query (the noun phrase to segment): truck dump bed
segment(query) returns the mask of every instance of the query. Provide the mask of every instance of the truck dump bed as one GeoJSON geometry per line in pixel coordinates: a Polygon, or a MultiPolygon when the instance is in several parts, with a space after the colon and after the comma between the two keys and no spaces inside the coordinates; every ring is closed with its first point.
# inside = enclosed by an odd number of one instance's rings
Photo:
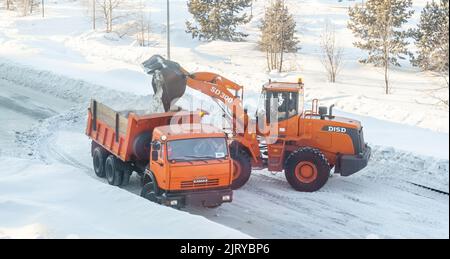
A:
{"type": "Polygon", "coordinates": [[[107,150],[125,162],[143,160],[136,152],[135,143],[137,138],[145,134],[146,138],[151,140],[151,135],[155,127],[163,126],[178,122],[178,124],[185,123],[199,123],[201,120],[201,111],[197,112],[191,112],[181,111],[138,115],[136,111],[116,111],[105,105],[95,100],[92,100],[88,112],[88,117],[86,133],[93,141],[102,146],[107,150]]]}

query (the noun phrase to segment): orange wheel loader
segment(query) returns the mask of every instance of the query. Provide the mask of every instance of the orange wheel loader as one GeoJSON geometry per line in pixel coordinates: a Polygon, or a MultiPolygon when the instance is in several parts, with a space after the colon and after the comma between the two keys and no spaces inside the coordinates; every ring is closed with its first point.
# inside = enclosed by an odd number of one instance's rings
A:
{"type": "Polygon", "coordinates": [[[248,181],[252,169],[266,169],[273,172],[284,172],[286,179],[294,189],[299,191],[312,192],[318,190],[325,185],[333,168],[335,173],[348,177],[366,167],[371,154],[371,149],[364,141],[362,124],[356,120],[333,115],[333,107],[319,107],[318,100],[313,100],[311,109],[304,110],[304,85],[301,78],[296,83],[286,82],[269,82],[262,86],[262,91],[255,118],[251,119],[243,105],[244,88],[236,83],[218,74],[207,72],[190,73],[181,67],[178,63],[164,59],[158,54],[145,61],[142,65],[146,73],[153,75],[152,84],[154,92],[162,91],[162,101],[167,112],[184,93],[187,86],[209,96],[220,105],[225,114],[229,119],[231,128],[227,129],[233,136],[230,142],[231,157],[233,158],[233,177],[232,188],[236,189],[242,186],[248,181]]]}
{"type": "Polygon", "coordinates": [[[95,174],[99,177],[106,178],[109,184],[116,186],[123,186],[128,184],[132,171],[141,176],[143,186],[141,195],[151,201],[173,207],[180,208],[187,204],[209,207],[217,207],[223,203],[232,201],[232,192],[231,187],[233,167],[226,135],[223,130],[199,123],[206,112],[186,112],[182,111],[139,115],[137,111],[116,112],[105,105],[93,100],[88,110],[88,117],[86,133],[92,140],[91,152],[95,174]]]}

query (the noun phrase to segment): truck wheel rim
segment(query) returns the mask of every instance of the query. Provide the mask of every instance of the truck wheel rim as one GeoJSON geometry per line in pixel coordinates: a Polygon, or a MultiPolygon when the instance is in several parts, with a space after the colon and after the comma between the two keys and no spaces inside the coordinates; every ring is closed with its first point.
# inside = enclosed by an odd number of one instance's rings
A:
{"type": "Polygon", "coordinates": [[[241,166],[239,162],[233,160],[233,180],[234,180],[238,179],[241,173],[241,166]]]}
{"type": "Polygon", "coordinates": [[[302,161],[296,166],[295,171],[295,175],[298,180],[304,183],[310,183],[317,179],[317,168],[313,163],[305,161],[302,161]]]}

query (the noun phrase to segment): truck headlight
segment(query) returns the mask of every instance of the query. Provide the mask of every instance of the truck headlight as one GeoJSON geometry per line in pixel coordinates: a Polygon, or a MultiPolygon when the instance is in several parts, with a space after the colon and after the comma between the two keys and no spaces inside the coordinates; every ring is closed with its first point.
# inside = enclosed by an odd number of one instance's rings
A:
{"type": "Polygon", "coordinates": [[[231,200],[231,196],[229,195],[224,195],[223,197],[222,195],[222,200],[225,201],[230,201],[231,200]]]}
{"type": "Polygon", "coordinates": [[[171,200],[170,203],[171,206],[176,206],[178,203],[178,201],[176,200],[171,200]]]}

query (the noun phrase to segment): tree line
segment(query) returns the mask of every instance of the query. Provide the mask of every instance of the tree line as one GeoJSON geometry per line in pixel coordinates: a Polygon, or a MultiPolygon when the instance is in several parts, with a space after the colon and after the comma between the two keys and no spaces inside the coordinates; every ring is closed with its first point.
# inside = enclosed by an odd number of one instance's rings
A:
{"type": "MultiPolygon", "coordinates": [[[[356,3],[348,9],[349,20],[347,26],[352,32],[356,39],[353,45],[367,53],[366,57],[360,59],[360,63],[369,63],[384,69],[385,94],[390,94],[389,72],[391,68],[400,66],[403,60],[409,60],[412,65],[417,67],[424,71],[432,71],[442,76],[446,81],[446,85],[448,89],[449,17],[449,0],[432,0],[428,2],[421,12],[419,22],[415,28],[407,28],[407,24],[414,13],[412,9],[412,0],[365,0],[360,3],[356,3]],[[411,50],[411,45],[416,47],[415,55],[411,50]]],[[[194,38],[204,41],[222,40],[227,41],[243,41],[248,35],[242,27],[253,19],[253,2],[259,0],[187,0],[188,11],[192,14],[193,19],[185,22],[186,32],[194,38]]],[[[257,47],[266,54],[267,70],[283,71],[286,53],[297,53],[300,48],[300,41],[297,35],[297,25],[284,0],[271,0],[264,10],[264,15],[259,24],[260,34],[257,47]]],[[[344,50],[338,41],[335,26],[332,22],[327,21],[321,34],[319,43],[321,60],[330,82],[335,83],[342,67],[344,50]]],[[[113,28],[116,20],[120,20],[124,16],[123,12],[118,12],[118,8],[124,8],[128,0],[80,0],[89,8],[94,30],[98,19],[102,20],[106,32],[119,31],[113,28]]],[[[146,7],[145,0],[138,0],[131,4],[137,11],[132,14],[134,22],[128,23],[124,33],[118,33],[122,35],[132,31],[141,46],[147,46],[150,41],[151,25],[149,12],[145,11],[146,7]]],[[[3,0],[6,9],[19,11],[24,15],[31,14],[39,5],[42,0],[3,0]]],[[[448,100],[442,101],[448,105],[448,100]]]]}

